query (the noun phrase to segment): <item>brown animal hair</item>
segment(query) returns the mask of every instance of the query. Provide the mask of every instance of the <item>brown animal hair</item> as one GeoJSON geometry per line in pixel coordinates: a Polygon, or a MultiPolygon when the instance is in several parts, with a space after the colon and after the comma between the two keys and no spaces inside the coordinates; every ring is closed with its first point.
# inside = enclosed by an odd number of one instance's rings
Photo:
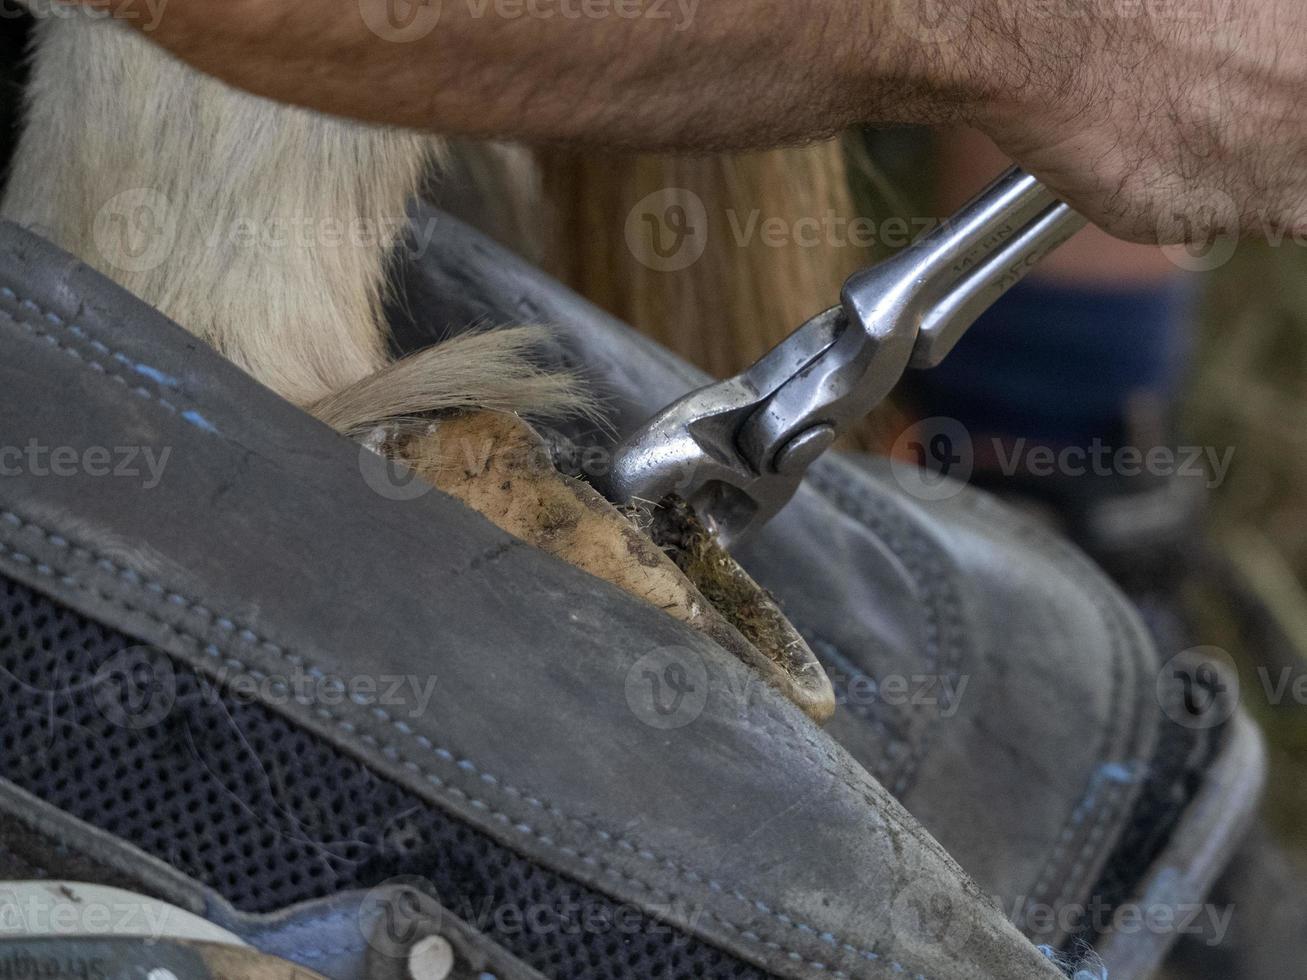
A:
{"type": "MultiPolygon", "coordinates": [[[[540,258],[550,271],[598,305],[656,339],[715,376],[729,376],[746,367],[814,314],[837,302],[844,279],[872,258],[848,227],[859,211],[851,184],[851,171],[869,171],[870,162],[851,140],[834,140],[809,146],[738,155],[688,156],[552,149],[539,153],[540,187],[550,221],[540,258]],[[643,209],[682,199],[694,201],[705,239],[703,255],[684,268],[666,272],[651,266],[637,242],[633,248],[631,221],[643,209]]],[[[865,448],[879,447],[897,424],[878,413],[850,443],[865,448]]]]}

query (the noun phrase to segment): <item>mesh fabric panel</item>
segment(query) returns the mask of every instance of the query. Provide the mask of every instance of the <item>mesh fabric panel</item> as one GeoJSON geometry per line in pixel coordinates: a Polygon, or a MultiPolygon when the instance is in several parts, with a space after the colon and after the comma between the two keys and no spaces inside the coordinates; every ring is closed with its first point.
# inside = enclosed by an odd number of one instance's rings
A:
{"type": "Polygon", "coordinates": [[[73,612],[22,585],[0,576],[0,775],[43,800],[146,851],[215,889],[241,911],[264,912],[349,889],[368,888],[400,873],[427,878],[446,907],[547,976],[576,980],[694,977],[760,980],[768,975],[700,941],[538,865],[421,800],[266,708],[207,685],[162,653],[73,612]]]}

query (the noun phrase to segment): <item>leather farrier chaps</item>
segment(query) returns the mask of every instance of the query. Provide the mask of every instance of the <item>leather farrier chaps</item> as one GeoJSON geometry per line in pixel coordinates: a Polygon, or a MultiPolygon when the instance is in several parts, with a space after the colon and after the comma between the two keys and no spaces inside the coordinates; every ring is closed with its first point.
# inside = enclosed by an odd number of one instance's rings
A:
{"type": "MultiPolygon", "coordinates": [[[[1132,610],[1085,558],[985,497],[960,487],[933,504],[909,495],[883,460],[833,457],[742,557],[800,627],[836,682],[842,706],[824,732],[708,640],[626,594],[511,539],[450,497],[379,479],[373,457],[260,386],[160,314],[26,230],[0,226],[0,445],[13,449],[0,485],[0,873],[0,906],[48,910],[77,892],[16,885],[29,879],[110,885],[100,906],[172,910],[155,939],[201,947],[210,968],[223,941],[331,978],[412,974],[434,947],[452,958],[436,975],[509,978],[804,977],[1020,978],[1061,975],[1047,953],[1096,947],[1111,977],[1145,977],[1174,937],[1165,930],[1120,930],[1087,909],[1200,901],[1252,808],[1261,774],[1258,741],[1237,709],[1212,725],[1188,717],[1183,661],[1164,673],[1132,610]],[[649,665],[680,668],[687,707],[668,718],[645,710],[639,698],[649,665]],[[179,924],[194,919],[221,931],[200,941],[179,924]]],[[[438,225],[431,247],[405,260],[393,318],[398,345],[411,350],[473,324],[559,323],[556,362],[581,368],[609,401],[615,430],[563,432],[576,445],[609,444],[700,376],[458,221],[420,208],[415,219],[438,225]]],[[[138,962],[103,937],[87,940],[107,967],[138,962]]],[[[45,956],[30,914],[24,956],[45,956]]]]}

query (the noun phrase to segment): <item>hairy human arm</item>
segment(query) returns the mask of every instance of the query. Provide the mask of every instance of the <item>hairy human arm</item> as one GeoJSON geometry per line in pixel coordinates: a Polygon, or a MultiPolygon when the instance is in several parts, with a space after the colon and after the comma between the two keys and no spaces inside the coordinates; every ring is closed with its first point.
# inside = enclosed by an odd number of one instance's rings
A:
{"type": "MultiPolygon", "coordinates": [[[[260,94],[342,115],[460,135],[510,136],[528,140],[582,142],[646,149],[712,149],[753,148],[818,137],[866,117],[884,121],[957,119],[965,109],[966,91],[944,91],[949,49],[922,52],[891,14],[903,0],[430,0],[176,0],[124,0],[114,11],[199,68],[260,94]]],[[[103,6],[106,0],[86,0],[86,6],[103,6]]]]}
{"type": "Polygon", "coordinates": [[[343,115],[454,134],[650,148],[719,149],[766,146],[817,138],[856,122],[971,122],[1097,222],[1124,237],[1173,241],[1225,231],[1307,230],[1307,5],[1295,0],[184,0],[117,0],[114,10],[193,65],[257,93],[343,115]]]}

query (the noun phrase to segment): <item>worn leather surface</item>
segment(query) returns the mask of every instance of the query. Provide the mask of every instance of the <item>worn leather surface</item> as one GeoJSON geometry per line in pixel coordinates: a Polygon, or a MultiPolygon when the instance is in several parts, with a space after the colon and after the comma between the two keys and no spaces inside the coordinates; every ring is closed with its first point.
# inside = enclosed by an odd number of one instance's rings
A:
{"type": "MultiPolygon", "coordinates": [[[[887,463],[830,458],[819,464],[793,504],[741,554],[747,568],[778,597],[828,666],[844,703],[829,731],[921,818],[984,886],[1019,916],[1022,904],[1083,901],[1138,789],[1132,781],[1110,778],[1122,767],[1146,765],[1156,736],[1155,653],[1137,618],[1113,587],[1074,549],[978,492],[961,491],[937,502],[915,499],[898,486],[887,463]],[[946,691],[962,691],[956,704],[943,703],[946,691]]],[[[618,431],[630,431],[662,405],[707,379],[692,369],[451,219],[446,219],[425,256],[406,268],[402,294],[430,326],[539,321],[557,325],[564,363],[578,366],[598,385],[615,411],[618,431]]],[[[400,341],[416,345],[420,326],[396,311],[400,341]]],[[[605,444],[602,431],[576,437],[605,444]]]]}
{"type": "Polygon", "coordinates": [[[986,496],[966,492],[936,503],[899,500],[894,515],[878,514],[874,497],[896,497],[891,467],[883,461],[860,460],[852,466],[874,488],[835,467],[815,479],[826,500],[808,521],[782,526],[789,551],[761,545],[753,554],[768,564],[773,589],[782,581],[785,559],[821,534],[813,553],[821,555],[835,525],[849,542],[861,524],[860,570],[871,562],[867,528],[880,523],[883,537],[897,540],[912,585],[904,600],[917,615],[887,609],[884,575],[858,574],[855,595],[816,589],[811,577],[785,578],[791,603],[822,624],[827,655],[847,665],[848,675],[921,674],[966,687],[955,705],[916,705],[897,710],[846,711],[831,733],[853,749],[955,853],[969,858],[969,870],[994,890],[1020,922],[1028,904],[1056,907],[1087,900],[1132,805],[1152,754],[1159,717],[1154,685],[1157,669],[1151,644],[1123,598],[1075,551],[986,496]],[[1026,846],[992,847],[996,840],[1023,841],[1026,846]]]}
{"type": "Polygon", "coordinates": [[[511,540],[464,506],[435,492],[399,501],[368,486],[357,448],[256,384],[183,331],[94,273],[23,230],[4,225],[0,232],[0,393],[6,441],[73,448],[130,444],[172,449],[170,464],[154,489],[83,473],[55,479],[25,471],[0,481],[0,570],[107,624],[170,652],[208,676],[283,676],[294,666],[337,674],[437,675],[438,682],[427,713],[279,699],[269,706],[504,844],[617,900],[645,906],[671,898],[703,911],[683,926],[779,976],[1052,977],[1057,972],[1003,917],[928,834],[852,756],[710,642],[613,588],[511,540]],[[692,722],[671,730],[643,724],[629,701],[628,680],[647,654],[668,650],[704,671],[704,704],[692,722]],[[941,895],[952,903],[944,925],[917,911],[923,900],[941,895]]]}
{"type": "MultiPolygon", "coordinates": [[[[792,505],[741,553],[747,568],[780,598],[831,673],[842,705],[827,730],[909,807],[1015,921],[1054,946],[1068,940],[1067,931],[1030,924],[1030,915],[1084,907],[1125,828],[1152,760],[1160,721],[1157,654],[1131,606],[1075,548],[982,494],[961,488],[923,494],[884,460],[830,457],[817,466],[792,505]]],[[[605,394],[620,433],[631,431],[662,406],[707,378],[458,222],[419,208],[414,221],[436,232],[426,253],[401,265],[403,306],[392,313],[399,345],[410,350],[470,324],[549,323],[558,328],[557,362],[582,370],[605,394]]],[[[1241,793],[1218,795],[1226,826],[1240,827],[1255,804],[1257,777],[1241,793]]],[[[1228,835],[1215,855],[1196,846],[1166,858],[1209,865],[1230,852],[1228,835]]],[[[1262,767],[1258,748],[1241,744],[1230,749],[1254,775],[1262,767]]],[[[610,448],[613,440],[601,430],[568,433],[583,444],[610,448]]],[[[1199,901],[1203,884],[1194,879],[1176,901],[1199,901]]]]}

